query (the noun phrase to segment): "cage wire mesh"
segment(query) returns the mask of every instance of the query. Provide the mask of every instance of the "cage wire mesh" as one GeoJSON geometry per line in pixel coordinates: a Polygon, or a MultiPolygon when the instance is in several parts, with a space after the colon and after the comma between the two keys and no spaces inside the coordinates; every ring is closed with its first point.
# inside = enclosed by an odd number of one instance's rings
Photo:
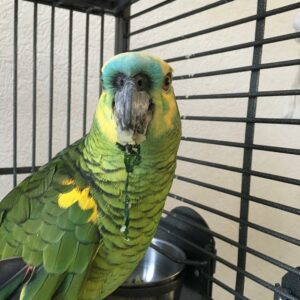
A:
{"type": "MultiPolygon", "coordinates": [[[[300,90],[299,67],[299,44],[300,32],[293,30],[292,23],[300,7],[299,1],[269,0],[248,1],[244,0],[162,1],[40,1],[2,0],[0,24],[0,111],[0,194],[1,198],[16,184],[62,149],[86,133],[91,123],[93,112],[101,90],[100,69],[104,61],[116,52],[129,51],[146,51],[161,56],[175,68],[174,85],[183,124],[183,135],[178,157],[177,173],[163,214],[181,222],[180,217],[170,211],[176,206],[185,205],[198,211],[212,229],[190,222],[193,226],[210,233],[216,240],[217,253],[205,253],[217,261],[215,276],[201,272],[200,276],[208,277],[213,283],[213,299],[299,299],[300,295],[274,284],[280,283],[283,275],[289,272],[299,279],[300,236],[299,207],[300,186],[299,101],[300,90]]],[[[194,244],[198,252],[208,251],[194,244]]]]}

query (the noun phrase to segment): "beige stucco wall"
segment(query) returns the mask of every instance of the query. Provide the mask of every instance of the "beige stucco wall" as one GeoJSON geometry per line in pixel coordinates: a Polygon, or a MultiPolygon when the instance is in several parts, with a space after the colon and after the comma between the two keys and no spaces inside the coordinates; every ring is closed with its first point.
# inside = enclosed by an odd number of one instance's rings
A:
{"type": "MultiPolygon", "coordinates": [[[[27,166],[31,164],[32,126],[32,23],[33,4],[19,0],[19,22],[18,123],[18,166],[27,166]]],[[[0,0],[0,167],[12,167],[12,141],[13,65],[13,0],[0,0]]],[[[251,15],[256,13],[256,0],[237,0],[225,5],[132,37],[131,49],[251,15]]],[[[68,34],[68,12],[57,8],[55,37],[53,154],[66,146],[67,68],[68,34]]],[[[48,155],[49,48],[50,44],[50,7],[39,6],[37,105],[37,165],[46,163],[48,155]]],[[[253,40],[255,22],[250,23],[149,50],[153,54],[166,58],[194,53],[253,40]]],[[[74,12],[74,21],[71,138],[73,142],[82,135],[85,21],[85,16],[74,12]]],[[[249,88],[250,72],[174,82],[176,95],[185,95],[230,92],[247,92],[249,88]]],[[[176,75],[193,73],[247,65],[251,64],[253,49],[247,49],[173,63],[176,75]]],[[[246,117],[247,99],[179,101],[181,115],[246,117]]],[[[239,217],[239,198],[175,180],[172,190],[175,193],[239,217]]],[[[242,123],[220,123],[197,121],[183,121],[183,135],[187,136],[243,142],[245,127],[242,123]]],[[[183,142],[180,148],[180,155],[238,167],[242,167],[243,149],[183,142]]],[[[292,236],[299,239],[299,217],[257,204],[250,203],[250,221],[292,236]]],[[[178,161],[177,174],[190,177],[237,191],[241,188],[241,174],[178,161]]],[[[249,229],[249,246],[293,266],[300,265],[300,248],[249,229]]],[[[296,186],[259,178],[252,178],[251,195],[299,208],[300,188],[296,186]]],[[[254,151],[253,169],[299,179],[300,160],[298,156],[254,151]]],[[[88,110],[88,126],[90,123],[98,97],[100,19],[91,15],[90,24],[88,110]]],[[[287,125],[262,125],[256,125],[255,143],[276,146],[299,148],[299,126],[287,125]]],[[[135,30],[201,6],[214,2],[213,0],[179,0],[148,14],[146,18],[140,17],[133,20],[131,26],[135,30]]],[[[258,98],[257,117],[300,117],[299,105],[293,106],[294,96],[258,98]]],[[[299,88],[298,66],[262,71],[259,88],[263,90],[270,90],[299,88]]],[[[262,63],[299,58],[300,45],[293,40],[264,46],[262,63]]],[[[279,281],[284,271],[248,254],[247,270],[273,284],[279,281]]],[[[267,19],[265,37],[293,32],[292,24],[297,12],[291,11],[267,19]]],[[[211,229],[237,241],[239,229],[237,224],[202,210],[198,210],[208,223],[211,229]]],[[[247,279],[245,295],[251,299],[273,299],[273,293],[247,279]]],[[[108,16],[105,20],[105,59],[113,55],[114,19],[108,16]]],[[[219,256],[235,264],[237,260],[237,249],[217,239],[216,243],[219,256]]],[[[234,288],[235,272],[218,263],[215,277],[234,288]]],[[[12,176],[0,176],[0,199],[12,188],[12,176]]],[[[233,295],[214,285],[213,295],[215,300],[233,299],[233,295]]],[[[160,1],[141,0],[132,7],[133,13],[160,2],[160,1]]],[[[268,0],[268,10],[297,1],[288,0],[268,0]]],[[[181,203],[169,198],[165,207],[169,209],[181,203]]],[[[17,180],[21,180],[26,175],[19,175],[17,180]]]]}

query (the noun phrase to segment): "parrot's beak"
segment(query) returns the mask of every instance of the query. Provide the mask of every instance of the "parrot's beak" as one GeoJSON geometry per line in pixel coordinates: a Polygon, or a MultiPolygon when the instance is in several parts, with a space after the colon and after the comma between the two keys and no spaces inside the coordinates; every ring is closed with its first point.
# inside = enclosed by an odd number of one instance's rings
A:
{"type": "Polygon", "coordinates": [[[146,78],[139,74],[138,77],[128,77],[121,80],[123,80],[121,88],[116,91],[114,101],[114,113],[117,125],[118,135],[122,135],[121,139],[121,143],[125,144],[130,143],[139,143],[146,139],[145,138],[147,128],[152,118],[153,110],[154,106],[151,100],[151,98],[147,90],[146,78]]]}

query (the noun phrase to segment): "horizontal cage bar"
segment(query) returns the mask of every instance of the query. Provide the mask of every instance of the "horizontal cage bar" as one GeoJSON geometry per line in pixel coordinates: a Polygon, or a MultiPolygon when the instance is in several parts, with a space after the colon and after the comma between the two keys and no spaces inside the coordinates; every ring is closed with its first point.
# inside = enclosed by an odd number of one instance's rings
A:
{"type": "Polygon", "coordinates": [[[204,77],[221,75],[228,74],[232,74],[241,72],[252,71],[256,70],[267,69],[283,67],[298,65],[300,64],[300,59],[296,59],[292,60],[282,61],[277,62],[254,65],[233,68],[220,70],[205,72],[200,73],[183,75],[175,76],[174,75],[173,80],[181,80],[199,78],[204,77]]]}
{"type": "Polygon", "coordinates": [[[254,176],[263,178],[277,181],[291,184],[296,185],[300,185],[300,180],[294,178],[286,177],[268,173],[261,172],[253,170],[246,170],[241,168],[233,167],[215,163],[211,163],[206,161],[199,160],[186,157],[179,156],[176,158],[182,161],[188,162],[201,165],[204,165],[216,168],[235,172],[243,174],[246,174],[254,176]]]}
{"type": "MultiPolygon", "coordinates": [[[[278,203],[272,201],[249,195],[249,196],[244,195],[248,200],[267,206],[287,212],[298,215],[300,215],[300,209],[293,207],[292,207],[278,203]]],[[[216,163],[190,158],[179,156],[177,156],[177,159],[180,160],[211,167],[236,172],[242,173],[244,169],[240,168],[234,167],[216,163]]]]}
{"type": "Polygon", "coordinates": [[[161,2],[146,9],[134,14],[130,16],[128,16],[130,17],[125,19],[127,20],[131,20],[135,18],[150,12],[157,9],[161,7],[169,4],[175,1],[176,0],[166,0],[162,2],[161,2]]]}
{"type": "Polygon", "coordinates": [[[235,295],[238,299],[245,300],[250,300],[250,298],[248,298],[235,291],[235,290],[230,287],[214,277],[200,270],[200,274],[206,278],[210,280],[214,283],[216,284],[225,290],[233,295],[235,295]]]}
{"type": "Polygon", "coordinates": [[[203,143],[207,144],[218,145],[233,147],[242,148],[249,148],[257,150],[266,151],[289,154],[298,155],[300,154],[300,149],[291,148],[277,147],[273,146],[259,145],[255,144],[251,145],[250,146],[244,143],[233,142],[221,140],[216,140],[200,138],[188,137],[182,137],[181,140],[191,142],[203,143]]]}
{"type": "Polygon", "coordinates": [[[196,9],[179,15],[171,18],[154,24],[135,31],[130,32],[128,36],[132,36],[149,30],[162,26],[169,23],[174,22],[179,20],[208,10],[219,6],[227,3],[232,1],[234,0],[220,0],[213,3],[196,9]]]}
{"type": "Polygon", "coordinates": [[[38,170],[39,166],[31,167],[27,166],[25,167],[18,167],[14,168],[10,167],[4,168],[0,168],[0,175],[11,175],[14,173],[14,169],[15,170],[17,174],[29,174],[34,171],[38,170]]]}
{"type": "Polygon", "coordinates": [[[274,265],[287,271],[289,271],[299,276],[300,276],[300,270],[297,269],[291,266],[271,257],[260,252],[254,249],[247,246],[244,246],[235,241],[216,232],[202,225],[188,219],[184,219],[180,218],[177,214],[163,209],[163,213],[178,221],[182,222],[193,227],[205,232],[209,233],[215,237],[225,242],[238,248],[244,249],[244,250],[253,255],[274,265]]]}
{"type": "Polygon", "coordinates": [[[209,99],[219,99],[234,98],[255,97],[261,97],[282,96],[300,95],[300,89],[295,89],[291,90],[286,90],[264,91],[260,91],[251,93],[249,92],[232,93],[210,94],[188,95],[182,95],[176,96],[177,101],[178,100],[188,100],[209,99]]]}
{"type": "MultiPolygon", "coordinates": [[[[233,51],[239,50],[251,47],[259,46],[267,44],[275,43],[289,40],[299,38],[300,36],[300,32],[295,32],[297,33],[291,33],[277,36],[263,39],[258,41],[253,41],[239,44],[220,48],[205,51],[197,53],[189,54],[175,57],[167,59],[164,60],[169,63],[179,61],[192,59],[211,55],[223,53],[233,51]]],[[[130,50],[133,51],[135,50],[130,50]]]]}
{"type": "Polygon", "coordinates": [[[181,119],[184,120],[203,121],[224,122],[252,123],[276,124],[299,125],[300,125],[300,119],[295,119],[267,118],[259,118],[251,119],[240,117],[227,117],[207,116],[191,116],[181,115],[181,119]]]}
{"type": "Polygon", "coordinates": [[[80,1],[68,0],[69,1],[63,0],[25,0],[32,2],[45,5],[54,6],[61,9],[71,10],[76,11],[82,13],[87,13],[98,16],[103,13],[115,16],[119,15],[120,12],[125,9],[129,6],[141,0],[124,0],[120,1],[108,0],[93,0],[83,1],[85,0],[80,1]]]}
{"type": "Polygon", "coordinates": [[[202,30],[201,30],[180,36],[172,38],[167,40],[136,48],[130,51],[139,51],[157,47],[191,38],[202,35],[217,31],[231,27],[243,24],[260,19],[266,17],[275,15],[281,13],[300,8],[300,3],[296,3],[289,5],[285,6],[268,11],[266,13],[259,15],[254,15],[226,23],[209,28],[202,30]]]}
{"type": "MultiPolygon", "coordinates": [[[[225,213],[196,202],[180,196],[170,193],[169,192],[169,196],[175,199],[195,206],[196,207],[203,209],[212,213],[218,215],[235,222],[242,224],[269,235],[293,244],[300,247],[300,240],[295,238],[278,232],[257,224],[247,221],[245,221],[237,217],[225,213]]],[[[177,179],[187,182],[201,186],[210,189],[222,192],[226,194],[230,194],[234,196],[239,197],[240,193],[209,184],[194,180],[190,179],[181,176],[177,179]]]]}
{"type": "Polygon", "coordinates": [[[237,272],[242,274],[253,281],[266,288],[274,292],[291,300],[299,300],[291,295],[276,287],[261,278],[258,277],[251,273],[236,266],[228,261],[217,255],[212,253],[188,240],[181,236],[177,235],[164,226],[163,223],[165,223],[163,218],[160,227],[160,229],[164,231],[170,235],[185,243],[189,244],[192,247],[204,254],[212,258],[228,267],[233,270],[237,272]]]}

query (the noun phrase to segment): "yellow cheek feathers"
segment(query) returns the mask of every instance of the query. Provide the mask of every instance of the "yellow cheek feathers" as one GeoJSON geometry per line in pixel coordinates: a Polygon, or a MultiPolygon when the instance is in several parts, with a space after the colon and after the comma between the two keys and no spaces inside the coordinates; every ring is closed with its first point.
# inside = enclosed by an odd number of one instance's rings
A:
{"type": "Polygon", "coordinates": [[[169,129],[173,128],[174,126],[173,122],[174,118],[176,118],[178,112],[176,100],[174,99],[174,95],[172,91],[171,91],[167,93],[164,93],[163,98],[163,100],[167,102],[167,111],[164,112],[164,122],[169,129]]]}
{"type": "MultiPolygon", "coordinates": [[[[152,95],[155,105],[155,112],[156,116],[150,123],[150,127],[154,130],[152,130],[152,136],[157,137],[161,136],[167,131],[173,129],[174,125],[174,121],[178,116],[178,110],[176,101],[174,98],[174,94],[172,90],[168,92],[160,91],[156,92],[152,95]]],[[[104,91],[97,106],[96,113],[95,117],[98,124],[101,132],[111,143],[115,144],[119,141],[116,127],[116,122],[113,114],[112,105],[112,97],[104,91]]],[[[161,67],[167,68],[165,65],[161,67]]],[[[170,67],[167,69],[170,70],[170,67]]]]}
{"type": "MultiPolygon", "coordinates": [[[[96,222],[97,218],[97,206],[95,200],[91,197],[89,193],[90,191],[89,187],[86,188],[82,190],[81,190],[77,188],[72,189],[70,192],[62,194],[59,195],[58,200],[58,204],[61,208],[65,209],[68,208],[74,204],[77,203],[82,210],[87,210],[92,209],[92,213],[88,220],[87,219],[88,222],[93,221],[91,222],[96,222]]],[[[74,183],[74,181],[68,179],[68,180],[64,181],[63,184],[68,185],[74,183]]]]}
{"type": "Polygon", "coordinates": [[[111,142],[115,144],[117,141],[117,136],[116,123],[113,115],[112,104],[112,99],[110,99],[104,91],[101,96],[101,98],[97,106],[96,113],[96,119],[99,125],[100,130],[107,139],[111,142]]]}
{"type": "Polygon", "coordinates": [[[160,99],[160,101],[156,101],[155,110],[153,119],[150,124],[151,136],[158,137],[164,135],[168,131],[173,130],[175,125],[173,120],[177,120],[178,116],[178,112],[176,100],[174,99],[174,95],[172,91],[167,92],[163,92],[153,96],[157,98],[155,99],[160,99]]]}

